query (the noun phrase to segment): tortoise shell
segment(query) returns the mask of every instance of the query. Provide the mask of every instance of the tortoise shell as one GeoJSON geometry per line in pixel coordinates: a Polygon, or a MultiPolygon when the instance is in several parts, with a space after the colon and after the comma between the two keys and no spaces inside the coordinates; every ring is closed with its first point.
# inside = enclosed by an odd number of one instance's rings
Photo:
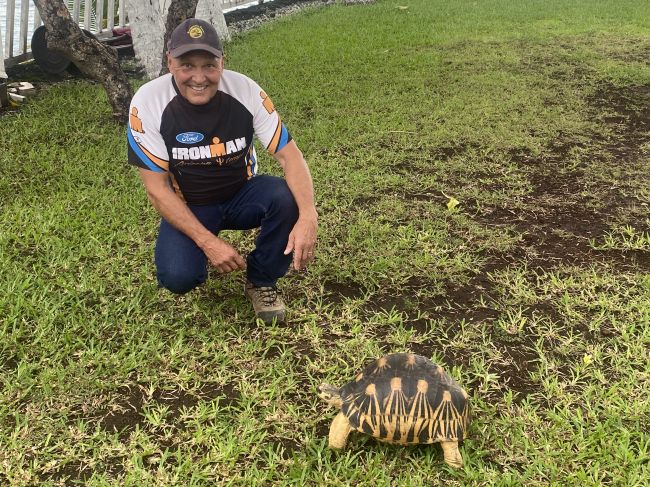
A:
{"type": "Polygon", "coordinates": [[[469,397],[459,384],[429,359],[415,354],[398,353],[384,356],[369,363],[355,379],[342,387],[340,391],[342,402],[341,410],[348,420],[352,428],[386,442],[404,444],[430,443],[463,440],[466,436],[470,420],[469,397]]]}

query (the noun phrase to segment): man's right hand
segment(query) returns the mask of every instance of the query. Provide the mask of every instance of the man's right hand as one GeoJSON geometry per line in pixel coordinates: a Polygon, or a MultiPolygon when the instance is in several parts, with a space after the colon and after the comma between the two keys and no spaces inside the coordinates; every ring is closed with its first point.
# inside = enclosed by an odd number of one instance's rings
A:
{"type": "Polygon", "coordinates": [[[219,237],[213,236],[199,245],[213,266],[217,268],[219,272],[223,274],[238,270],[244,270],[246,267],[246,262],[242,256],[228,243],[219,237]]]}
{"type": "Polygon", "coordinates": [[[203,251],[211,263],[222,273],[228,273],[240,269],[246,269],[246,263],[242,256],[229,244],[206,229],[189,209],[185,203],[180,199],[170,187],[168,173],[158,173],[140,168],[140,174],[146,189],[149,199],[160,215],[176,228],[193,240],[203,251]]]}

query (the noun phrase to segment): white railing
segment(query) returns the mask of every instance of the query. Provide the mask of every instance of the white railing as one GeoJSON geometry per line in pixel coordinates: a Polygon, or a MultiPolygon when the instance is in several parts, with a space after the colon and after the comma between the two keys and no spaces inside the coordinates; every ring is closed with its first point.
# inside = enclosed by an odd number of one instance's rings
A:
{"type": "MultiPolygon", "coordinates": [[[[245,4],[260,4],[264,3],[264,0],[221,0],[223,10],[235,8],[241,6],[245,4]]],[[[271,1],[267,0],[265,1],[271,1]]]]}
{"type": "MultiPolygon", "coordinates": [[[[0,41],[0,56],[4,61],[5,68],[31,58],[30,46],[31,42],[31,34],[42,24],[38,11],[35,7],[32,0],[0,0],[0,38],[4,43],[4,52],[0,41]]],[[[124,0],[66,0],[70,12],[74,20],[83,28],[95,34],[110,33],[114,27],[124,27],[128,21],[124,6],[124,0]]],[[[265,0],[221,0],[224,10],[247,4],[262,3],[265,0]]]]}
{"type": "MultiPolygon", "coordinates": [[[[30,46],[32,33],[42,24],[38,11],[31,0],[0,0],[0,29],[4,43],[4,52],[0,52],[4,60],[5,67],[9,67],[15,64],[31,58],[30,46]]],[[[126,17],[123,0],[66,0],[67,5],[74,20],[83,28],[96,34],[100,34],[105,31],[110,31],[117,26],[124,26],[126,17]]]]}

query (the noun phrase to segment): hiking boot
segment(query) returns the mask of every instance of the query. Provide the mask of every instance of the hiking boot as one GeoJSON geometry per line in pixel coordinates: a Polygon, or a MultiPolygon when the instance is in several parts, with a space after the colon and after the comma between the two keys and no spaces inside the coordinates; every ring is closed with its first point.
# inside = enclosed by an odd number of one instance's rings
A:
{"type": "Polygon", "coordinates": [[[274,320],[278,323],[284,322],[285,318],[285,306],[275,286],[266,286],[256,287],[248,280],[245,286],[245,293],[252,303],[257,318],[261,319],[266,324],[271,324],[274,320]]]}

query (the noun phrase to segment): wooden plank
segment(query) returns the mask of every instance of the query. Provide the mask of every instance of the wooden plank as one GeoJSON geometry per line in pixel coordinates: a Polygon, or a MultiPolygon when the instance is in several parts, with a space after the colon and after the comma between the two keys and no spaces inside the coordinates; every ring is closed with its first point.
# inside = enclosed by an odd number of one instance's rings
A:
{"type": "Polygon", "coordinates": [[[79,23],[80,11],[80,4],[81,0],[74,0],[73,4],[73,8],[72,15],[73,19],[77,24],[79,23]]]}
{"type": "Polygon", "coordinates": [[[15,7],[15,0],[7,0],[7,6],[6,15],[7,29],[5,34],[6,40],[6,44],[5,55],[10,59],[13,55],[13,45],[14,29],[15,7]]]}
{"type": "Polygon", "coordinates": [[[35,8],[34,11],[33,24],[34,22],[34,29],[32,30],[35,30],[42,24],[40,14],[37,8],[35,8]]]}
{"type": "MultiPolygon", "coordinates": [[[[5,71],[4,60],[5,56],[4,55],[4,45],[2,39],[2,27],[0,24],[0,81],[1,83],[3,79],[7,78],[7,75],[5,71]]],[[[6,93],[6,89],[2,92],[2,93],[6,93]]],[[[1,106],[2,102],[0,102],[1,106]]]]}
{"type": "Polygon", "coordinates": [[[31,52],[27,52],[11,58],[5,60],[5,68],[9,68],[15,65],[28,60],[32,59],[32,54],[31,52]]]}
{"type": "Polygon", "coordinates": [[[21,0],[20,32],[19,41],[19,53],[22,54],[28,51],[27,35],[29,20],[29,4],[30,0],[21,0]]]}
{"type": "Polygon", "coordinates": [[[91,30],[91,18],[92,4],[92,0],[84,0],[84,28],[89,31],[91,30]]]}
{"type": "Polygon", "coordinates": [[[119,26],[121,27],[125,27],[126,19],[125,4],[125,0],[119,0],[119,26]]]}
{"type": "Polygon", "coordinates": [[[103,30],[103,20],[104,4],[104,0],[97,0],[96,4],[97,6],[96,16],[97,18],[97,27],[96,32],[100,34],[103,30]]]}
{"type": "Polygon", "coordinates": [[[114,28],[115,14],[115,0],[108,0],[107,15],[107,26],[108,30],[112,30],[114,28]]]}

